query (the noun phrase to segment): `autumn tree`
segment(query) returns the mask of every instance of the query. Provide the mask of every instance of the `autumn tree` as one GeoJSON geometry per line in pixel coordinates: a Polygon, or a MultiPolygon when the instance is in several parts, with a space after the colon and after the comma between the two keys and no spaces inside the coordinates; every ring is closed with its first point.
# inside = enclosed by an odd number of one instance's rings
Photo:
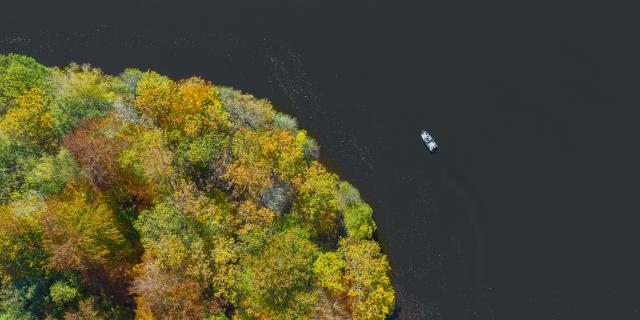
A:
{"type": "Polygon", "coordinates": [[[64,316],[64,320],[104,320],[113,318],[101,311],[97,303],[96,299],[92,297],[87,298],[83,299],[79,302],[78,311],[67,311],[64,316]]]}
{"type": "Polygon", "coordinates": [[[123,125],[113,118],[99,120],[97,119],[89,119],[85,121],[72,132],[65,136],[63,143],[66,149],[73,153],[84,172],[86,178],[91,185],[97,190],[105,190],[113,186],[121,175],[118,164],[118,155],[128,146],[128,141],[122,136],[117,135],[118,130],[117,127],[123,125]]]}
{"type": "Polygon", "coordinates": [[[335,298],[340,299],[342,295],[347,297],[351,312],[354,319],[372,320],[376,319],[383,320],[393,309],[395,301],[393,289],[388,276],[390,268],[385,256],[380,253],[380,248],[376,242],[368,240],[358,240],[350,238],[341,239],[339,250],[335,252],[327,252],[319,255],[314,265],[314,272],[319,286],[325,289],[335,298]]]}
{"type": "MultiPolygon", "coordinates": [[[[395,301],[394,292],[388,275],[390,271],[390,267],[385,255],[381,254],[379,245],[375,242],[370,240],[363,240],[343,239],[340,243],[340,251],[344,256],[344,260],[346,263],[344,270],[344,282],[347,287],[347,293],[354,319],[373,320],[383,320],[387,315],[393,311],[395,301]]],[[[338,266],[341,266],[341,262],[338,262],[338,266]]],[[[335,263],[332,268],[336,269],[335,263]]]]}
{"type": "Polygon", "coordinates": [[[0,132],[12,136],[12,143],[22,150],[23,152],[28,151],[37,152],[43,150],[51,150],[55,147],[57,123],[52,112],[50,105],[51,101],[43,89],[37,88],[32,88],[21,95],[15,98],[15,106],[9,109],[0,122],[0,132]]]}
{"type": "Polygon", "coordinates": [[[170,144],[176,152],[177,167],[201,186],[205,185],[209,179],[222,171],[217,168],[225,165],[225,161],[228,156],[230,122],[227,113],[219,102],[219,94],[218,89],[209,83],[199,78],[194,77],[178,82],[177,87],[177,93],[172,105],[171,119],[172,123],[169,127],[170,144]]]}
{"type": "Polygon", "coordinates": [[[136,267],[137,276],[134,282],[133,292],[139,295],[140,303],[137,313],[159,315],[173,319],[183,318],[196,319],[203,318],[206,313],[218,310],[227,299],[233,298],[230,283],[235,277],[233,270],[225,267],[236,262],[233,253],[225,250],[232,248],[228,244],[216,240],[215,233],[219,229],[207,227],[221,218],[215,204],[189,186],[179,188],[174,195],[155,205],[154,209],[143,211],[135,225],[140,234],[145,251],[143,262],[136,267]],[[205,295],[211,288],[218,299],[208,300],[205,295]]]}
{"type": "Polygon", "coordinates": [[[306,165],[302,148],[306,137],[303,131],[294,137],[289,131],[283,130],[258,131],[239,129],[234,137],[233,144],[233,154],[235,159],[229,167],[226,176],[240,192],[247,192],[256,198],[260,196],[262,192],[273,185],[274,179],[285,181],[299,179],[306,165]]]}
{"type": "Polygon", "coordinates": [[[187,135],[194,136],[203,133],[203,130],[212,130],[222,128],[229,125],[226,114],[219,103],[217,90],[210,84],[199,78],[195,77],[181,81],[177,83],[154,72],[149,71],[143,74],[141,78],[136,84],[136,98],[134,104],[141,114],[149,118],[157,125],[171,130],[178,129],[187,135]]]}
{"type": "Polygon", "coordinates": [[[141,115],[150,119],[155,123],[161,126],[167,122],[167,117],[171,111],[173,99],[177,90],[175,82],[167,77],[161,75],[155,72],[147,71],[142,76],[136,85],[136,96],[134,105],[139,111],[141,115]]]}
{"type": "Polygon", "coordinates": [[[111,158],[122,171],[126,172],[127,184],[133,195],[148,202],[154,196],[170,192],[171,188],[176,182],[177,174],[175,169],[172,165],[174,158],[174,154],[166,147],[166,139],[163,131],[156,129],[150,129],[148,130],[140,130],[133,132],[130,136],[130,144],[118,154],[111,158]]]}
{"type": "Polygon", "coordinates": [[[214,297],[219,300],[221,305],[238,305],[239,301],[238,293],[240,286],[241,279],[240,262],[239,246],[235,239],[231,237],[217,237],[213,242],[213,249],[212,253],[214,273],[211,282],[214,297]]]}
{"type": "Polygon", "coordinates": [[[298,188],[296,198],[294,204],[293,212],[299,215],[314,227],[318,235],[325,239],[334,239],[337,235],[336,221],[338,216],[339,208],[337,189],[338,177],[334,174],[327,172],[325,168],[317,162],[313,162],[304,174],[304,180],[298,188]]]}
{"type": "Polygon", "coordinates": [[[258,132],[245,130],[239,130],[236,134],[233,141],[233,152],[235,159],[228,169],[224,176],[231,181],[239,193],[248,192],[255,195],[259,195],[261,191],[271,185],[272,171],[268,159],[262,155],[262,143],[258,140],[261,136],[258,132]]]}
{"type": "Polygon", "coordinates": [[[98,266],[106,266],[124,248],[124,240],[117,226],[113,212],[103,203],[82,189],[78,190],[70,189],[65,198],[51,200],[43,219],[43,223],[46,236],[44,242],[51,256],[49,264],[52,269],[60,270],[87,271],[98,266]]]}
{"type": "Polygon", "coordinates": [[[212,130],[229,125],[227,113],[223,109],[218,98],[219,91],[209,83],[197,77],[193,77],[188,79],[178,82],[176,96],[175,94],[171,108],[171,119],[174,125],[179,126],[184,130],[187,135],[194,136],[203,133],[202,130],[212,130]]]}
{"type": "Polygon", "coordinates": [[[136,266],[136,277],[131,291],[136,294],[136,317],[143,319],[202,319],[208,311],[213,311],[215,306],[211,302],[206,300],[204,294],[205,286],[198,281],[167,270],[151,259],[146,253],[142,263],[136,266]]]}
{"type": "Polygon", "coordinates": [[[275,220],[278,215],[272,210],[263,206],[251,199],[246,200],[241,202],[237,210],[237,215],[240,226],[238,232],[240,234],[252,231],[257,228],[269,227],[275,220]]]}

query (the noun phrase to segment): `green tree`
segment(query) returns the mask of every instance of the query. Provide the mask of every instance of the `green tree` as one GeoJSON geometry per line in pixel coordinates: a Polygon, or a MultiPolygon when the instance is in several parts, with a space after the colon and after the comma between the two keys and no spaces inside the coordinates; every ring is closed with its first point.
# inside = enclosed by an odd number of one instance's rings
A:
{"type": "Polygon", "coordinates": [[[0,216],[2,220],[0,224],[0,275],[3,274],[12,279],[17,279],[23,277],[35,276],[39,274],[43,271],[48,259],[48,255],[43,245],[43,232],[39,216],[39,213],[23,215],[16,215],[10,207],[3,205],[0,209],[0,216]]]}
{"type": "Polygon", "coordinates": [[[2,285],[0,288],[0,320],[33,320],[37,319],[36,315],[29,307],[37,294],[37,285],[29,285],[19,288],[10,283],[3,281],[2,285]]]}
{"type": "Polygon", "coordinates": [[[60,281],[56,281],[49,289],[50,293],[50,297],[53,302],[58,305],[61,306],[70,302],[76,298],[79,294],[78,290],[64,282],[60,281]]]}
{"type": "Polygon", "coordinates": [[[133,192],[141,197],[151,197],[162,194],[167,194],[175,184],[178,177],[176,170],[172,165],[174,158],[174,153],[167,148],[165,135],[162,130],[156,129],[138,131],[132,135],[132,142],[130,146],[122,151],[114,161],[118,161],[118,166],[124,170],[128,175],[127,179],[135,180],[128,184],[134,186],[143,186],[143,188],[133,192]]]}
{"type": "Polygon", "coordinates": [[[19,188],[19,164],[20,158],[17,151],[13,146],[7,133],[0,131],[0,204],[6,203],[10,200],[11,194],[19,188]]]}
{"type": "Polygon", "coordinates": [[[115,100],[115,96],[111,87],[111,77],[103,74],[101,70],[96,68],[92,68],[88,65],[83,65],[71,64],[69,67],[61,69],[54,69],[53,76],[53,84],[56,90],[55,99],[53,105],[53,113],[60,130],[63,134],[69,131],[81,120],[87,117],[99,117],[105,114],[108,109],[111,108],[115,100]]]}
{"type": "Polygon", "coordinates": [[[318,301],[317,294],[312,286],[313,272],[313,264],[318,253],[318,249],[309,239],[309,234],[297,227],[292,227],[277,233],[270,239],[268,243],[257,255],[248,257],[244,273],[244,281],[242,293],[242,311],[252,317],[272,319],[297,319],[308,318],[313,315],[313,308],[318,301]]]}
{"type": "Polygon", "coordinates": [[[343,293],[346,289],[346,284],[344,280],[344,275],[347,264],[341,251],[333,252],[330,251],[319,255],[314,264],[314,273],[320,286],[327,289],[331,292],[337,294],[343,293]]]}
{"type": "Polygon", "coordinates": [[[4,114],[8,109],[14,105],[15,100],[26,92],[30,91],[35,88],[46,90],[49,86],[49,81],[51,69],[44,66],[38,63],[32,58],[20,55],[13,54],[5,55],[0,55],[0,116],[4,114]]]}
{"type": "Polygon", "coordinates": [[[25,183],[27,187],[34,189],[45,195],[50,196],[60,193],[65,187],[67,183],[77,177],[79,173],[75,160],[68,150],[62,148],[56,156],[45,155],[30,165],[31,169],[25,176],[25,183]]]}
{"type": "Polygon", "coordinates": [[[229,319],[224,313],[220,312],[218,313],[217,313],[207,316],[206,320],[229,320],[229,319]]]}
{"type": "Polygon", "coordinates": [[[208,180],[214,174],[218,172],[217,167],[221,166],[227,150],[228,142],[228,135],[218,132],[210,132],[195,138],[183,139],[178,143],[175,151],[176,167],[187,176],[191,177],[194,181],[198,182],[208,180]]]}
{"type": "Polygon", "coordinates": [[[358,239],[370,239],[377,228],[372,215],[373,211],[370,206],[365,203],[361,198],[357,189],[347,182],[340,182],[338,185],[338,191],[340,206],[343,213],[343,224],[347,232],[348,236],[358,239]]]}

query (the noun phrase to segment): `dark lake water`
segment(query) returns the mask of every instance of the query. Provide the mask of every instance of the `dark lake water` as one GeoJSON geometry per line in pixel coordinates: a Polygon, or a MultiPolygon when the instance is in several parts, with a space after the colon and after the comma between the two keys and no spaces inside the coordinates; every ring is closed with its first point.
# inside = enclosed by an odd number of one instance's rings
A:
{"type": "Polygon", "coordinates": [[[323,1],[187,2],[130,1],[125,4],[78,2],[68,7],[52,0],[40,5],[19,1],[1,6],[0,51],[25,53],[48,65],[64,65],[71,61],[90,62],[109,73],[118,73],[126,67],[150,68],[176,78],[199,75],[216,83],[229,85],[272,100],[279,110],[292,114],[321,143],[323,162],[358,187],[375,210],[379,239],[390,258],[398,301],[397,319],[640,319],[640,248],[638,190],[638,117],[640,78],[640,12],[634,2],[586,1],[415,1],[345,1],[337,3],[323,1]],[[431,131],[442,148],[436,157],[428,154],[417,136],[423,127],[431,131]]]}

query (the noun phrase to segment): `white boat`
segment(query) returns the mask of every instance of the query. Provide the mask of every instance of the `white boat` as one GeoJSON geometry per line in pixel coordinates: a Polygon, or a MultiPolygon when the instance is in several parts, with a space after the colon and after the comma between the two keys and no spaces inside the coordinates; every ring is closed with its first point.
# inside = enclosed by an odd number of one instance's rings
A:
{"type": "Polygon", "coordinates": [[[432,137],[426,130],[422,130],[420,134],[421,138],[425,144],[430,153],[436,153],[438,150],[438,146],[437,144],[432,137]]]}

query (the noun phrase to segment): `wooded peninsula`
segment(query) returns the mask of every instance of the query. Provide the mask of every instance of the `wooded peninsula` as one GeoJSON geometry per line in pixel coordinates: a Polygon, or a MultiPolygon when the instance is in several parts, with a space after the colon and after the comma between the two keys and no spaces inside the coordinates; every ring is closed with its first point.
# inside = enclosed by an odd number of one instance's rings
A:
{"type": "Polygon", "coordinates": [[[228,87],[214,85],[198,77],[176,81],[152,71],[129,69],[113,77],[92,66],[72,64],[66,67],[47,67],[26,56],[10,54],[0,57],[0,320],[55,319],[75,320],[84,319],[383,319],[393,311],[395,300],[388,260],[372,237],[376,229],[371,207],[362,199],[357,189],[318,162],[319,146],[291,116],[275,111],[270,102],[228,87]]]}

